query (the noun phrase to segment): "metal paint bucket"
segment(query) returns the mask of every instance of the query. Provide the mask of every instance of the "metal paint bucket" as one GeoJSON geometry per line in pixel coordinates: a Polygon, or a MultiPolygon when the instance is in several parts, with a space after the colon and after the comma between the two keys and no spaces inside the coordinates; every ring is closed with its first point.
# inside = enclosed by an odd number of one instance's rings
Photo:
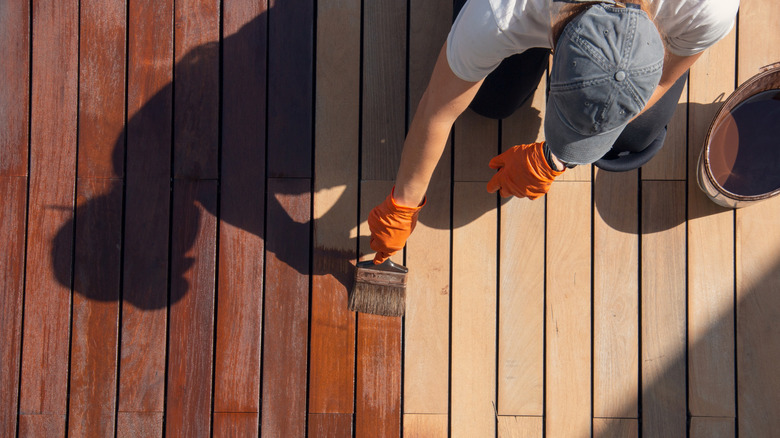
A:
{"type": "Polygon", "coordinates": [[[699,187],[716,203],[727,208],[739,208],[780,194],[780,62],[764,68],[762,72],[749,79],[730,95],[716,115],[709,129],[697,166],[697,176],[699,187]]]}

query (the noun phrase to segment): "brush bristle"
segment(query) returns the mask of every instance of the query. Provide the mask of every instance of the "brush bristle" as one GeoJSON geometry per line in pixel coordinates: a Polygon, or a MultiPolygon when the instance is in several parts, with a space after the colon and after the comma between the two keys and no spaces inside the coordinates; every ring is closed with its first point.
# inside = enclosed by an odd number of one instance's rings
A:
{"type": "Polygon", "coordinates": [[[372,284],[360,281],[356,281],[349,298],[349,310],[385,316],[403,316],[405,311],[405,286],[392,286],[372,284]]]}

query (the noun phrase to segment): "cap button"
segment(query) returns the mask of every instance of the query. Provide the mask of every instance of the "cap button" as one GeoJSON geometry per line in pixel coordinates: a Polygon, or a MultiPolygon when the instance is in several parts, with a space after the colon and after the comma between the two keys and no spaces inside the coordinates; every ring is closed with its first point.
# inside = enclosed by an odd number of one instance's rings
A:
{"type": "Polygon", "coordinates": [[[615,75],[615,79],[618,81],[623,81],[626,77],[626,73],[623,71],[618,71],[615,75]]]}

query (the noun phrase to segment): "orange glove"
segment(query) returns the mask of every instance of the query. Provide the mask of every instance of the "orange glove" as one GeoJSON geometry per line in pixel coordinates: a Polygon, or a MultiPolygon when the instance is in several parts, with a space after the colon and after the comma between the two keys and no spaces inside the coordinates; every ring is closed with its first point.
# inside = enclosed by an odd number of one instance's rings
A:
{"type": "Polygon", "coordinates": [[[514,196],[519,197],[526,197],[532,200],[546,194],[555,178],[563,173],[563,171],[556,171],[551,168],[544,155],[543,148],[544,142],[515,146],[492,159],[488,165],[498,171],[487,184],[487,192],[493,193],[499,190],[502,197],[514,196]]]}
{"type": "Polygon", "coordinates": [[[409,207],[398,205],[393,198],[394,188],[389,196],[369,213],[368,224],[371,232],[370,247],[377,252],[374,259],[374,264],[379,264],[404,247],[406,241],[411,234],[416,225],[419,212],[425,203],[426,199],[417,207],[409,207]]]}

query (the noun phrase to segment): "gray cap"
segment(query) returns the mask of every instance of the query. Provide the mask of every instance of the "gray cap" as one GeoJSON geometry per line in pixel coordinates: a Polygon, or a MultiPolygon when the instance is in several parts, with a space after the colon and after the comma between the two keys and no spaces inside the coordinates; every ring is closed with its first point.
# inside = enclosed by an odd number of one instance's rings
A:
{"type": "Polygon", "coordinates": [[[582,13],[566,26],[556,46],[551,71],[549,93],[544,125],[547,146],[557,157],[566,162],[576,164],[592,163],[608,152],[628,122],[643,109],[659,82],[663,66],[664,46],[657,29],[646,13],[639,8],[597,4],[582,13]]]}

